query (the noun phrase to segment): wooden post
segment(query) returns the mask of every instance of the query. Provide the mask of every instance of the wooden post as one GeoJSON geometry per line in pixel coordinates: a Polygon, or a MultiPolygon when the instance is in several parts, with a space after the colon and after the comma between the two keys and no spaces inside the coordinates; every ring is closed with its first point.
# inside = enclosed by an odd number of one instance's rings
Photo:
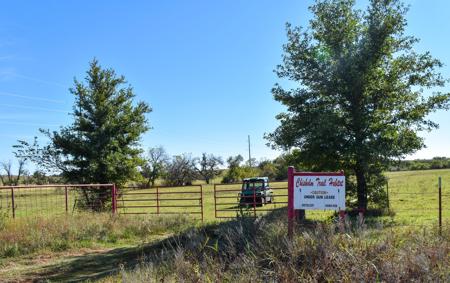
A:
{"type": "Polygon", "coordinates": [[[341,233],[344,233],[345,231],[345,212],[344,210],[340,210],[339,213],[339,226],[341,233]]]}
{"type": "Polygon", "coordinates": [[[301,222],[299,221],[304,221],[306,218],[306,211],[303,209],[298,209],[300,210],[295,210],[295,215],[296,221],[301,222]]]}
{"type": "Polygon", "coordinates": [[[359,228],[363,228],[362,227],[364,223],[364,216],[365,210],[361,208],[359,209],[358,210],[358,222],[359,228]]]}
{"type": "Polygon", "coordinates": [[[293,229],[295,216],[294,207],[294,186],[293,182],[294,172],[294,167],[289,165],[288,170],[288,236],[291,240],[293,236],[293,229]]]}

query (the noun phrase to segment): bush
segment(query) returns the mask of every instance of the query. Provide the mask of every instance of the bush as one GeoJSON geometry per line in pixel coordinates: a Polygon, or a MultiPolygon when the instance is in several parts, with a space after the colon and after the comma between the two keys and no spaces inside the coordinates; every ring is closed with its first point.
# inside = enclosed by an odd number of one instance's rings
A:
{"type": "Polygon", "coordinates": [[[242,166],[244,167],[239,167],[233,168],[228,170],[223,178],[222,183],[237,183],[241,182],[245,178],[255,177],[259,176],[261,172],[258,168],[254,168],[247,166],[242,166]]]}

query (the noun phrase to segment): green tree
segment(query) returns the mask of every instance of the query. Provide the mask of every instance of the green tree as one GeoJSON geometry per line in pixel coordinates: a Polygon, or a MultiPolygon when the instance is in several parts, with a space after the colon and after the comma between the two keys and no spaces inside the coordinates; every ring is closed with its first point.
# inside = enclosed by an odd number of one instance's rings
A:
{"type": "Polygon", "coordinates": [[[26,159],[20,158],[18,160],[18,165],[17,172],[18,173],[14,174],[13,169],[13,165],[11,161],[5,162],[0,162],[0,180],[2,185],[14,186],[18,185],[21,181],[21,178],[27,176],[28,172],[25,168],[26,159]]]}
{"type": "Polygon", "coordinates": [[[439,109],[448,109],[450,96],[437,91],[431,95],[423,96],[424,89],[440,88],[446,84],[438,70],[443,64],[428,53],[419,54],[412,48],[419,39],[405,34],[407,8],[398,0],[371,0],[366,11],[355,9],[355,0],[318,0],[310,9],[314,15],[307,30],[287,24],[288,41],[284,46],[283,62],[276,70],[278,77],[298,83],[298,88],[288,89],[278,84],[272,90],[275,99],[287,107],[287,111],[276,116],[281,125],[267,137],[273,146],[287,149],[292,147],[300,149],[302,164],[315,170],[345,170],[347,174],[355,176],[356,186],[351,185],[352,178],[348,178],[350,196],[354,196],[359,208],[366,209],[369,201],[377,202],[382,196],[383,172],[393,160],[397,160],[424,147],[424,141],[417,133],[424,130],[431,130],[439,126],[427,118],[428,114],[439,109]]]}
{"type": "Polygon", "coordinates": [[[142,166],[141,171],[142,176],[148,180],[146,186],[154,186],[157,179],[163,177],[167,169],[170,159],[164,148],[161,146],[153,148],[150,148],[146,157],[145,158],[145,164],[142,166]]]}
{"type": "MultiPolygon", "coordinates": [[[[123,76],[117,76],[113,69],[102,69],[97,60],[92,60],[84,83],[75,79],[74,87],[69,90],[75,96],[75,102],[73,108],[73,124],[63,127],[59,131],[39,130],[51,140],[47,145],[40,147],[36,137],[32,144],[22,140],[16,147],[16,155],[29,159],[48,171],[59,171],[67,182],[76,183],[114,183],[121,187],[128,180],[138,175],[137,167],[143,163],[140,154],[139,139],[149,128],[145,114],[150,112],[151,108],[145,102],[132,103],[135,95],[131,86],[124,86],[127,82],[123,76]]],[[[98,201],[98,198],[106,198],[110,196],[101,196],[94,191],[85,193],[86,201],[98,201]]],[[[100,202],[104,204],[105,199],[100,202]]]]}
{"type": "Polygon", "coordinates": [[[198,161],[189,154],[184,153],[184,154],[174,156],[167,166],[167,174],[165,174],[165,184],[171,186],[179,186],[192,185],[193,181],[198,177],[195,165],[198,161]]]}
{"type": "Polygon", "coordinates": [[[219,166],[223,165],[223,161],[221,157],[210,154],[203,153],[201,158],[197,160],[197,165],[196,169],[198,173],[198,175],[202,177],[208,185],[210,182],[210,180],[215,178],[221,174],[221,171],[219,166]]]}
{"type": "Polygon", "coordinates": [[[233,183],[241,181],[240,176],[240,164],[242,163],[244,159],[241,155],[236,155],[238,156],[230,156],[227,160],[228,165],[228,169],[222,181],[224,183],[233,183]]]}
{"type": "Polygon", "coordinates": [[[301,155],[299,150],[298,149],[294,149],[289,152],[286,152],[282,154],[273,160],[273,164],[274,164],[276,171],[276,173],[274,177],[277,181],[287,180],[288,176],[287,175],[288,168],[289,166],[293,166],[298,170],[303,170],[310,171],[311,169],[305,167],[301,162],[301,155]]]}
{"type": "Polygon", "coordinates": [[[271,180],[274,180],[277,174],[277,169],[275,163],[270,160],[263,160],[258,164],[258,168],[260,171],[260,175],[263,176],[268,177],[270,181],[271,180]]]}
{"type": "Polygon", "coordinates": [[[222,181],[224,183],[234,183],[241,182],[243,178],[255,177],[261,174],[259,168],[255,168],[248,166],[241,166],[241,164],[244,160],[244,158],[240,155],[236,155],[238,156],[232,156],[227,159],[228,167],[228,169],[222,181]]]}

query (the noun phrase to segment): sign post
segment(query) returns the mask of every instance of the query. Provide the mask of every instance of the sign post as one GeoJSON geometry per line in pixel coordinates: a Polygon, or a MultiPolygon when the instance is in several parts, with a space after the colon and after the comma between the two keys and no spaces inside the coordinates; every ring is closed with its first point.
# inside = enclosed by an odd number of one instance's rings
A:
{"type": "MultiPolygon", "coordinates": [[[[345,176],[343,172],[295,172],[294,167],[288,167],[288,236],[292,238],[295,215],[295,210],[332,210],[339,211],[339,216],[341,224],[343,223],[345,206],[345,176]]],[[[343,229],[342,224],[340,229],[343,229]]]]}
{"type": "Polygon", "coordinates": [[[288,170],[288,238],[292,238],[293,234],[294,216],[295,218],[294,205],[294,196],[293,198],[294,192],[294,186],[293,182],[294,172],[294,167],[289,165],[288,170]]]}

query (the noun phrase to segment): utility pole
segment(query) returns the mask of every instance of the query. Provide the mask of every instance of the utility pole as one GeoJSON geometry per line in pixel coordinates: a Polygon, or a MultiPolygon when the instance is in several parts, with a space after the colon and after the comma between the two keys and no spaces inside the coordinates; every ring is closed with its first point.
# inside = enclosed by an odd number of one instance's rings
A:
{"type": "Polygon", "coordinates": [[[250,135],[248,135],[248,148],[249,162],[249,166],[252,167],[251,156],[251,148],[250,139],[250,135]]]}

